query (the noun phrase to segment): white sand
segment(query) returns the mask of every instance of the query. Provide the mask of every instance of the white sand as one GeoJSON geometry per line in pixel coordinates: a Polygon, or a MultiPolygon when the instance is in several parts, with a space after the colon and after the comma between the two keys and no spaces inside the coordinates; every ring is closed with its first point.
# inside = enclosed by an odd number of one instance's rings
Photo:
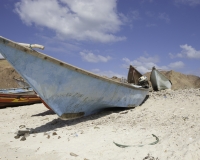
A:
{"type": "Polygon", "coordinates": [[[200,89],[191,89],[189,90],[167,91],[150,93],[149,99],[142,105],[133,109],[120,111],[115,109],[106,111],[90,116],[74,120],[64,121],[60,120],[56,115],[46,109],[43,104],[37,104],[28,106],[24,106],[12,108],[0,109],[0,159],[7,160],[17,159],[22,160],[43,160],[88,160],[141,160],[145,158],[149,160],[152,159],[167,160],[196,160],[200,159],[200,89]],[[20,141],[21,137],[15,140],[15,132],[20,130],[19,125],[24,125],[28,128],[32,128],[33,133],[28,136],[25,141],[20,141]],[[137,145],[133,147],[121,148],[116,146],[112,141],[126,145],[137,145]],[[156,135],[160,141],[154,145],[147,145],[148,143],[155,142],[156,138],[151,135],[156,135]],[[146,144],[142,147],[139,147],[140,144],[146,144]],[[58,135],[52,135],[54,131],[58,135]]]}

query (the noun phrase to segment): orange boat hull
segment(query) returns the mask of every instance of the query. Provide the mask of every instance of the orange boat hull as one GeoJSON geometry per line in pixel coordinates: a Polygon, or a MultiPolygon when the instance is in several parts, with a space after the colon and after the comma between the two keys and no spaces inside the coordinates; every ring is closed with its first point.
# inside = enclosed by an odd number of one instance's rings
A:
{"type": "Polygon", "coordinates": [[[38,103],[42,103],[41,98],[36,95],[30,95],[14,94],[0,94],[0,108],[11,107],[17,106],[28,105],[38,103]]]}

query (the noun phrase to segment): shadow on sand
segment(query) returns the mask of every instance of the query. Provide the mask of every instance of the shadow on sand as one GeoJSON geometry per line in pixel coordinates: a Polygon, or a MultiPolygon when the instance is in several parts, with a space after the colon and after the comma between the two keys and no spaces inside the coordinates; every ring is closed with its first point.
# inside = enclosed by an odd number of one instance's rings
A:
{"type": "Polygon", "coordinates": [[[56,113],[51,110],[47,110],[47,111],[37,114],[30,116],[32,117],[37,116],[41,116],[52,115],[56,115],[54,114],[56,113]]]}
{"type": "MultiPolygon", "coordinates": [[[[53,120],[41,126],[35,127],[37,128],[32,129],[32,133],[41,133],[55,130],[56,129],[68,126],[72,126],[82,122],[90,121],[95,120],[102,117],[109,115],[113,113],[118,113],[126,110],[135,109],[133,108],[128,109],[126,108],[121,108],[118,107],[114,108],[110,108],[104,109],[102,110],[97,113],[87,116],[75,119],[69,120],[63,120],[59,118],[53,120]]],[[[34,116],[43,116],[56,114],[53,111],[49,110],[35,115],[31,115],[34,116]]]]}
{"type": "MultiPolygon", "coordinates": [[[[64,127],[68,126],[72,126],[82,122],[85,122],[95,120],[105,116],[109,115],[113,113],[118,113],[124,111],[126,111],[134,109],[135,108],[128,108],[115,107],[111,108],[107,108],[100,110],[93,114],[88,116],[86,116],[79,118],[68,120],[63,120],[59,118],[58,118],[46,123],[46,124],[39,126],[32,130],[33,133],[41,133],[55,130],[55,129],[64,127]]],[[[44,112],[38,114],[32,115],[32,117],[36,116],[40,116],[55,115],[55,114],[52,110],[48,110],[44,112]]],[[[143,102],[138,106],[138,107],[145,103],[149,97],[149,95],[147,95],[143,102]]]]}

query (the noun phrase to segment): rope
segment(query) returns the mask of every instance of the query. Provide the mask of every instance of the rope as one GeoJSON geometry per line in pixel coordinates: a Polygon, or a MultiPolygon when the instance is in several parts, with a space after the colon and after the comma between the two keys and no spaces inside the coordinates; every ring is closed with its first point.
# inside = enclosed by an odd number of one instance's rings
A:
{"type": "MultiPolygon", "coordinates": [[[[113,141],[113,143],[117,146],[122,148],[131,147],[141,147],[146,146],[144,145],[125,145],[119,144],[113,141]]],[[[152,136],[156,138],[156,141],[151,143],[147,144],[146,145],[154,145],[158,143],[159,141],[159,139],[156,135],[152,134],[152,136]]]]}

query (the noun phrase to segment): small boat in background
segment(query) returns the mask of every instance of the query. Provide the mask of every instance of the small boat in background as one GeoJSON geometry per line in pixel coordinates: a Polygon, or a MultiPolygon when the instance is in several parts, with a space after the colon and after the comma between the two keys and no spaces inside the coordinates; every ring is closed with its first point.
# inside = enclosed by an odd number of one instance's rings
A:
{"type": "Polygon", "coordinates": [[[170,80],[160,72],[154,67],[153,67],[151,72],[150,79],[152,86],[152,87],[154,91],[158,91],[167,89],[171,89],[172,84],[170,80]]]}
{"type": "Polygon", "coordinates": [[[26,105],[28,105],[38,103],[42,103],[42,101],[41,99],[29,85],[29,84],[25,82],[22,78],[20,79],[18,79],[14,77],[13,78],[18,84],[22,88],[14,88],[4,89],[0,89],[0,108],[11,107],[26,105]]]}
{"type": "Polygon", "coordinates": [[[139,83],[139,78],[143,76],[142,75],[137,69],[136,71],[136,68],[131,65],[130,65],[128,69],[129,69],[128,73],[127,80],[128,83],[132,83],[136,85],[139,83]]]}
{"type": "Polygon", "coordinates": [[[42,103],[42,100],[40,98],[29,85],[29,84],[25,82],[25,81],[21,79],[17,79],[14,77],[13,79],[17,82],[20,87],[21,85],[21,88],[14,88],[4,89],[0,89],[0,108],[11,107],[26,105],[28,105],[38,103],[42,103]]]}
{"type": "Polygon", "coordinates": [[[30,95],[20,94],[0,93],[0,108],[10,107],[14,107],[18,106],[27,105],[38,103],[42,103],[40,98],[35,94],[34,95],[32,94],[30,95]]]}
{"type": "Polygon", "coordinates": [[[145,99],[149,92],[149,90],[145,88],[140,87],[136,87],[128,83],[124,83],[115,81],[111,79],[103,77],[68,64],[58,60],[27,47],[2,37],[0,37],[0,52],[15,69],[21,76],[36,92],[48,107],[52,109],[61,119],[71,119],[80,117],[92,114],[96,112],[101,109],[113,107],[122,107],[127,108],[139,106],[145,99]]]}
{"type": "Polygon", "coordinates": [[[131,65],[130,65],[128,69],[129,69],[128,73],[127,80],[128,83],[136,85],[141,86],[144,88],[149,88],[149,83],[147,77],[141,74],[136,68],[131,65]]]}

